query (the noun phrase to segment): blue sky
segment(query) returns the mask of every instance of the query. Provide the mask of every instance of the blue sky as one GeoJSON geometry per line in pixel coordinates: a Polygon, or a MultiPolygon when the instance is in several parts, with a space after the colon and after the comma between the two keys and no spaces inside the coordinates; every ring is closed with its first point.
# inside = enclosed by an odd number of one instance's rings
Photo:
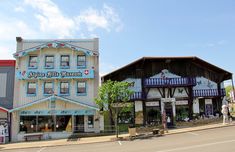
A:
{"type": "Polygon", "coordinates": [[[100,41],[100,63],[101,74],[104,74],[129,63],[143,56],[197,56],[213,64],[231,72],[235,73],[233,60],[235,53],[235,0],[127,0],[110,0],[106,1],[98,0],[85,0],[81,1],[77,0],[0,0],[0,45],[1,59],[13,58],[12,55],[15,51],[16,44],[15,39],[16,36],[21,36],[26,39],[53,38],[51,39],[66,38],[88,38],[99,37],[100,41]]]}

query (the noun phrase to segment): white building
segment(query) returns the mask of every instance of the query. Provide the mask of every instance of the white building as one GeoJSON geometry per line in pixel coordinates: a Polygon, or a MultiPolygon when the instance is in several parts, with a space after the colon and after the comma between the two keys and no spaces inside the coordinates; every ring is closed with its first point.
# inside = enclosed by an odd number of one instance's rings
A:
{"type": "Polygon", "coordinates": [[[27,40],[17,36],[17,50],[14,56],[16,59],[15,83],[13,109],[9,112],[12,112],[12,141],[19,141],[24,140],[24,136],[30,133],[34,133],[39,132],[43,133],[43,139],[58,138],[62,138],[70,136],[74,132],[100,132],[100,118],[97,105],[94,103],[94,99],[97,95],[99,80],[99,47],[98,38],[90,39],[70,39],[48,40],[27,40]]]}

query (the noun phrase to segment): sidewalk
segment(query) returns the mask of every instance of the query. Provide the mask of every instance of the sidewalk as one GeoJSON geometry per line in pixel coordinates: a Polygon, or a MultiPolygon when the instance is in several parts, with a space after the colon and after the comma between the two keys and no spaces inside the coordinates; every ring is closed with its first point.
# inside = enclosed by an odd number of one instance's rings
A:
{"type": "MultiPolygon", "coordinates": [[[[8,144],[0,145],[0,151],[2,150],[19,149],[41,147],[59,146],[72,145],[87,144],[103,142],[110,142],[112,138],[113,140],[115,137],[115,135],[112,135],[108,136],[90,137],[85,138],[81,138],[77,141],[67,141],[67,139],[52,140],[46,141],[38,141],[28,142],[12,143],[8,144]]],[[[217,124],[207,125],[202,126],[186,128],[178,129],[172,129],[168,131],[169,132],[164,134],[167,135],[178,134],[181,133],[195,131],[210,129],[217,128],[233,126],[235,126],[235,123],[228,124],[224,125],[221,123],[217,124]]],[[[121,134],[123,135],[119,135],[119,137],[127,137],[130,135],[126,134],[121,134]]]]}

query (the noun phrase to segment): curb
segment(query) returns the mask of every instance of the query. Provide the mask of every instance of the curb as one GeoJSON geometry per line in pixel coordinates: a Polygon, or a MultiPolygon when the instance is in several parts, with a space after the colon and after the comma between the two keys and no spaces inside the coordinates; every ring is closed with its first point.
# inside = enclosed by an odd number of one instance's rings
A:
{"type": "Polygon", "coordinates": [[[191,130],[182,131],[180,132],[166,133],[163,135],[171,135],[183,133],[191,132],[198,131],[207,130],[219,128],[222,128],[235,126],[235,124],[230,124],[226,125],[218,126],[207,128],[203,128],[191,130]]]}
{"type": "MultiPolygon", "coordinates": [[[[66,146],[74,145],[78,145],[83,144],[81,145],[88,144],[100,143],[111,142],[116,142],[111,140],[113,138],[108,139],[110,140],[102,141],[93,142],[83,143],[76,143],[72,144],[72,143],[63,144],[53,145],[37,146],[28,147],[24,147],[20,148],[22,147],[8,148],[4,148],[0,149],[0,151],[6,151],[10,150],[23,149],[38,148],[49,147],[66,146]]],[[[166,133],[161,136],[166,136],[171,135],[184,133],[197,131],[206,130],[219,128],[230,127],[235,126],[235,124],[227,124],[229,125],[224,125],[218,126],[207,128],[202,128],[190,130],[180,131],[181,132],[166,133]]]]}

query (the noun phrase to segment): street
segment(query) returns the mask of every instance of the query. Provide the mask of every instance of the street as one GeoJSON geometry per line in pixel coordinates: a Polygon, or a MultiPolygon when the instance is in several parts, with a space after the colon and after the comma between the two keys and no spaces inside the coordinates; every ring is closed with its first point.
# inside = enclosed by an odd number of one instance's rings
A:
{"type": "Polygon", "coordinates": [[[235,126],[230,126],[232,127],[227,127],[207,130],[190,132],[186,133],[170,135],[161,137],[156,137],[148,139],[140,139],[132,141],[122,141],[101,143],[91,144],[75,145],[63,146],[34,148],[26,149],[4,150],[10,152],[111,152],[169,152],[214,152],[231,151],[235,151],[235,126]]]}

